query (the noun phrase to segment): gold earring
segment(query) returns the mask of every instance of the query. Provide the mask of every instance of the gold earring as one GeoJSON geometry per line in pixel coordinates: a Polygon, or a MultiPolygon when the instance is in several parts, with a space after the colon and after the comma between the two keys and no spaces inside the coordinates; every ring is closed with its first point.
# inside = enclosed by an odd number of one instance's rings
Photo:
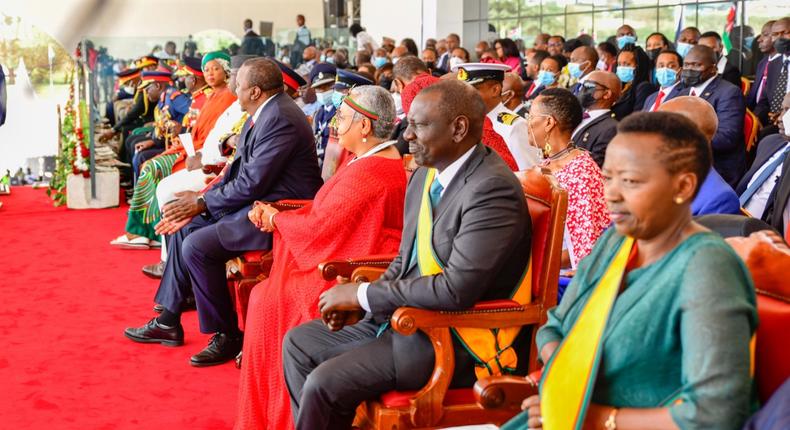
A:
{"type": "Polygon", "coordinates": [[[675,197],[674,202],[679,205],[683,203],[684,201],[682,197],[678,196],[679,197],[675,197]]]}
{"type": "Polygon", "coordinates": [[[548,135],[547,135],[545,139],[545,142],[543,150],[544,154],[545,158],[546,157],[550,156],[552,147],[550,146],[548,135]]]}
{"type": "Polygon", "coordinates": [[[363,143],[367,143],[367,139],[365,135],[362,140],[363,143]]]}

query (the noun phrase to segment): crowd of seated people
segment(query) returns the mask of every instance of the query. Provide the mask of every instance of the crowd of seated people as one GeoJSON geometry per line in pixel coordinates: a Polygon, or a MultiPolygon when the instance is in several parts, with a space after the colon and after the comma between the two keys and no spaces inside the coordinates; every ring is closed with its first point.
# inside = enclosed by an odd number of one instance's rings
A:
{"type": "Polygon", "coordinates": [[[150,320],[123,332],[133,342],[183,346],[182,313],[196,309],[202,334],[212,335],[206,347],[190,356],[191,366],[217,366],[235,359],[241,367],[236,429],[352,429],[359,405],[391,391],[417,391],[430,382],[436,356],[430,339],[422,331],[408,336],[390,327],[390,318],[401,307],[460,313],[488,300],[511,300],[541,266],[532,264],[532,241],[540,232],[531,219],[521,172],[536,172],[551,178],[567,197],[558,268],[572,280],[544,325],[515,330],[507,345],[500,345],[503,331],[453,328],[451,346],[455,359],[450,388],[467,388],[492,375],[520,375],[543,365],[540,394],[524,399],[524,412],[503,425],[504,429],[549,428],[742,428],[756,410],[751,343],[758,325],[753,275],[729,244],[694,218],[707,214],[762,219],[778,247],[790,234],[790,40],[790,16],[766,22],[751,49],[754,76],[743,76],[719,33],[688,27],[674,40],[653,32],[641,47],[635,29],[623,24],[608,41],[538,34],[530,48],[508,38],[479,42],[471,53],[456,33],[419,47],[413,39],[377,41],[358,23],[352,27],[357,53],[306,43],[299,61],[216,51],[172,61],[146,56],[116,76],[131,105],[102,137],[121,136],[120,163],[128,163],[131,196],[125,232],[110,244],[125,249],[161,248],[161,260],[143,268],[145,275],[159,279],[150,320]],[[225,263],[253,254],[273,261],[253,287],[241,322],[225,263]],[[396,256],[379,278],[363,282],[343,277],[330,281],[318,268],[321,263],[369,256],[396,256]]]}

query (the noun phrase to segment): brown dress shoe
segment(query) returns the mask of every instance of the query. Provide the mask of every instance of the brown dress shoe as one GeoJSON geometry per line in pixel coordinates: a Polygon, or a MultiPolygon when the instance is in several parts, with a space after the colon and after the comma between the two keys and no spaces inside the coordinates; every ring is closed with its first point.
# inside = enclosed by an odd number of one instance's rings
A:
{"type": "Polygon", "coordinates": [[[156,279],[160,279],[162,278],[165,266],[165,262],[163,261],[158,262],[160,263],[144,266],[142,269],[143,274],[151,278],[156,279]]]}

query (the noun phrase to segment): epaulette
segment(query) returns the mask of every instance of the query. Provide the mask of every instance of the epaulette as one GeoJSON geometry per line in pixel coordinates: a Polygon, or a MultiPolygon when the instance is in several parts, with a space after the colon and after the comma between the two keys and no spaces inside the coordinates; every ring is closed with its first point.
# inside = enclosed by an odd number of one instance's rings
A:
{"type": "Polygon", "coordinates": [[[520,117],[517,115],[506,112],[502,112],[497,115],[497,121],[506,125],[513,125],[514,122],[520,117]]]}

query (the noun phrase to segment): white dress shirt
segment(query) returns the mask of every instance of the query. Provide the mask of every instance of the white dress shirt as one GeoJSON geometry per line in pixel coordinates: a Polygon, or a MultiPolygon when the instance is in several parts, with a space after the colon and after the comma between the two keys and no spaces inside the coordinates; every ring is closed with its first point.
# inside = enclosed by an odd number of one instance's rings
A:
{"type": "MultiPolygon", "coordinates": [[[[769,197],[782,171],[783,163],[776,166],[774,171],[765,181],[751,197],[745,205],[745,209],[755,218],[761,218],[765,209],[769,197]]],[[[785,149],[790,143],[786,142],[783,146],[756,171],[747,185],[747,190],[753,184],[768,166],[784,153],[785,149]]]]}
{"type": "MultiPolygon", "coordinates": [[[[476,147],[474,146],[444,169],[437,174],[437,179],[443,188],[440,194],[442,196],[460,169],[466,162],[470,158],[476,147]]],[[[371,311],[368,300],[367,291],[370,283],[365,282],[359,285],[357,292],[357,298],[360,305],[365,311],[369,312],[371,311]]],[[[401,255],[402,263],[405,263],[404,257],[410,258],[410,255],[406,256],[401,255]]]]}
{"type": "MultiPolygon", "coordinates": [[[[662,87],[659,91],[664,94],[661,97],[661,103],[665,102],[668,95],[679,83],[679,81],[676,81],[675,83],[671,85],[666,87],[662,87]]],[[[650,109],[650,112],[654,112],[658,110],[657,109],[656,103],[659,99],[659,95],[657,95],[656,100],[653,104],[650,109]]]]}
{"type": "Polygon", "coordinates": [[[500,103],[487,114],[492,123],[494,131],[502,137],[516,162],[519,170],[527,170],[539,164],[542,160],[542,153],[540,149],[529,144],[529,133],[527,121],[513,111],[505,107],[503,103],[500,103]],[[513,115],[515,118],[508,124],[498,120],[498,116],[503,113],[513,115]]]}
{"type": "Polygon", "coordinates": [[[702,83],[696,86],[692,87],[692,92],[691,90],[690,95],[696,96],[698,97],[703,93],[705,89],[718,75],[715,75],[710,78],[702,83]]]}
{"type": "Polygon", "coordinates": [[[720,76],[721,75],[723,74],[728,60],[726,56],[722,55],[720,59],[717,64],[717,72],[720,76]]]}
{"type": "Polygon", "coordinates": [[[596,109],[592,110],[588,110],[587,113],[589,117],[582,120],[582,121],[577,127],[572,134],[572,138],[575,138],[579,131],[588,125],[588,124],[604,114],[610,113],[610,109],[596,109]]]}

